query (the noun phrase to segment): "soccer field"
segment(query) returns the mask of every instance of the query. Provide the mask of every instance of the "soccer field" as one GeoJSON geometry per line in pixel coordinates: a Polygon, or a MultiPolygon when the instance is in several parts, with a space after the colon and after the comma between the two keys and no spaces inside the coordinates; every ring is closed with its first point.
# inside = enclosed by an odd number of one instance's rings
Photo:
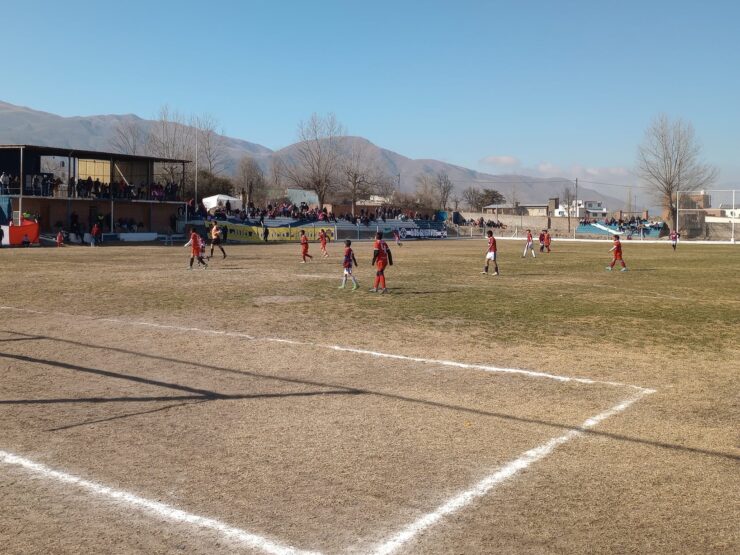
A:
{"type": "Polygon", "coordinates": [[[189,250],[175,247],[121,247],[0,250],[0,494],[0,543],[7,552],[366,553],[625,553],[736,553],[740,548],[740,473],[738,356],[740,351],[740,252],[736,247],[681,244],[675,254],[669,246],[623,243],[628,272],[606,272],[610,243],[554,242],[552,253],[521,259],[522,241],[499,241],[501,276],[482,276],[486,241],[447,241],[392,244],[394,265],[386,271],[390,295],[372,294],[371,244],[355,242],[360,290],[341,290],[341,247],[330,242],[331,257],[303,265],[297,245],[226,246],[228,259],[213,258],[207,270],[186,271],[189,250]]]}

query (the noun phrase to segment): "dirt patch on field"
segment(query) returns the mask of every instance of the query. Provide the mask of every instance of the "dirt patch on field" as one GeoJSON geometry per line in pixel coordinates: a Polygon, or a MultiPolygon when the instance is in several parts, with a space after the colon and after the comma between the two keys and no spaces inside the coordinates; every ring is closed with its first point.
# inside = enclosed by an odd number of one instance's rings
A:
{"type": "Polygon", "coordinates": [[[285,304],[307,302],[311,300],[305,296],[286,296],[274,295],[272,296],[266,296],[256,297],[254,300],[254,304],[258,306],[272,304],[285,304]]]}

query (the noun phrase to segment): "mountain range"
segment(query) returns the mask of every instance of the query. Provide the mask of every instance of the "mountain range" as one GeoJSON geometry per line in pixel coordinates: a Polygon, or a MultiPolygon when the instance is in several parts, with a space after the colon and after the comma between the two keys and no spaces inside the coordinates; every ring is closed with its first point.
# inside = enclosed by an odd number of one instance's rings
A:
{"type": "MultiPolygon", "coordinates": [[[[103,151],[115,151],[112,145],[117,129],[121,126],[136,124],[146,133],[157,121],[144,119],[132,114],[65,117],[0,101],[0,144],[28,144],[103,151]]],[[[508,201],[515,199],[523,203],[546,203],[548,198],[560,196],[565,182],[562,178],[540,178],[521,175],[493,175],[432,159],[412,159],[387,149],[380,147],[361,137],[342,137],[342,148],[349,150],[354,146],[362,146],[368,158],[389,175],[400,176],[400,189],[404,192],[413,191],[418,175],[446,172],[454,184],[457,193],[470,186],[495,189],[502,193],[508,201]]],[[[228,175],[234,175],[240,159],[246,155],[252,156],[264,169],[268,169],[274,156],[289,157],[295,152],[296,145],[290,145],[282,149],[275,151],[259,144],[221,134],[219,138],[223,151],[223,171],[228,175]]],[[[588,200],[601,200],[611,210],[622,208],[624,201],[585,187],[579,187],[579,197],[588,200]]]]}

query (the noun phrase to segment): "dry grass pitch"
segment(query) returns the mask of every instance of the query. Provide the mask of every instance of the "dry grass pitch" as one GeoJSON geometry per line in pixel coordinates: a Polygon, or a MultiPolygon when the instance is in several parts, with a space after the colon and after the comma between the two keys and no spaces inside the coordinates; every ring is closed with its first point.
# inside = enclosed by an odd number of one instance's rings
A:
{"type": "Polygon", "coordinates": [[[387,271],[391,295],[371,294],[370,244],[356,244],[360,291],[337,290],[341,276],[340,245],[329,245],[334,257],[301,266],[296,245],[227,246],[227,260],[214,259],[208,270],[187,271],[187,250],[168,246],[0,250],[0,496],[0,546],[8,553],[231,553],[235,552],[410,553],[736,553],[740,548],[740,468],[738,358],[740,351],[740,251],[731,246],[637,245],[624,242],[628,273],[606,273],[608,244],[556,242],[552,254],[522,261],[520,242],[501,242],[501,277],[480,276],[485,246],[481,241],[409,242],[393,250],[395,265],[387,271]]]}

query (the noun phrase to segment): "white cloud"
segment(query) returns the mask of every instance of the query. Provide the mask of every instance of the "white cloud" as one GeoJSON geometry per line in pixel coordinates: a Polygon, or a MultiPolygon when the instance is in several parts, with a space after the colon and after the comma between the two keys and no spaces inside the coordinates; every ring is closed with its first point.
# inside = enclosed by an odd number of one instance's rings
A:
{"type": "Polygon", "coordinates": [[[520,161],[517,157],[508,155],[492,155],[483,158],[480,161],[481,164],[498,167],[517,167],[520,165],[520,161]]]}

